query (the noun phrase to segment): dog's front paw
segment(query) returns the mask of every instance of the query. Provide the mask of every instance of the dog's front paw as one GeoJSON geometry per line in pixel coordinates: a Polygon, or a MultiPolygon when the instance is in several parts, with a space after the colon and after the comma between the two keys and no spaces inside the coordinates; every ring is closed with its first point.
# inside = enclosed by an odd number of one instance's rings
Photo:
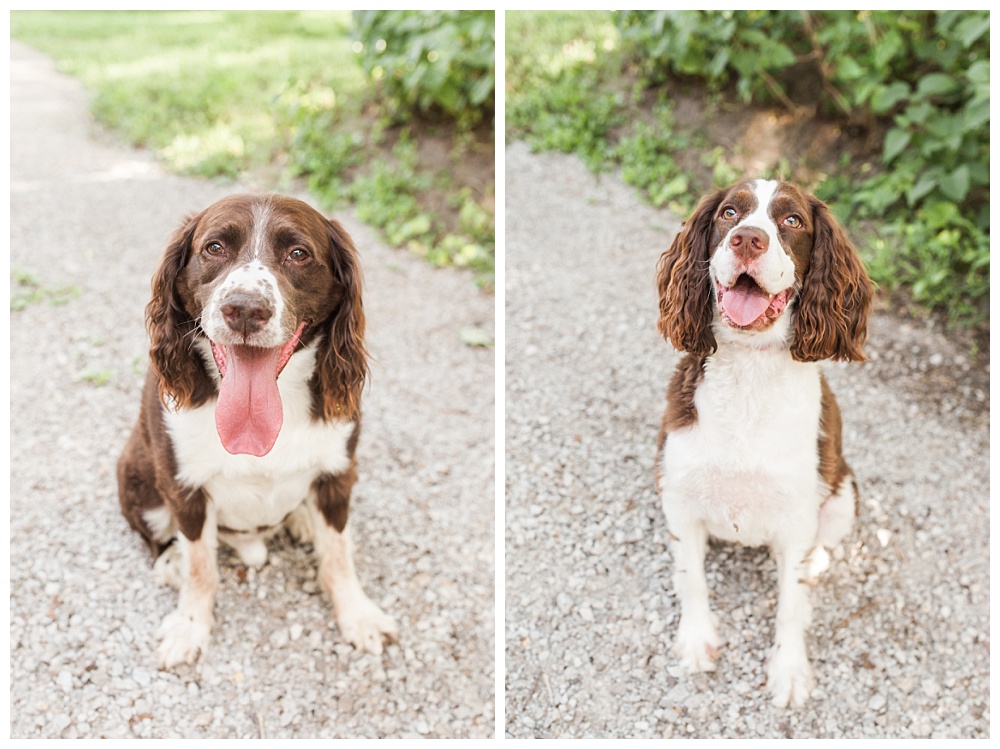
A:
{"type": "Polygon", "coordinates": [[[782,656],[782,651],[776,647],[767,663],[767,687],[772,696],[772,703],[778,707],[800,707],[805,704],[815,685],[812,668],[805,654],[782,656]]]}
{"type": "Polygon", "coordinates": [[[211,618],[205,620],[178,610],[167,616],[163,621],[158,631],[158,635],[162,640],[158,649],[158,661],[160,669],[170,669],[183,663],[194,663],[207,648],[213,622],[211,618]]]}
{"type": "Polygon", "coordinates": [[[817,545],[809,554],[804,561],[805,571],[805,577],[803,581],[808,585],[813,585],[818,580],[819,576],[829,568],[830,562],[830,555],[823,546],[817,545]]]}
{"type": "Polygon", "coordinates": [[[723,642],[716,632],[714,625],[708,623],[707,627],[687,627],[682,623],[671,652],[679,658],[681,670],[690,674],[715,670],[723,642]]]}
{"type": "Polygon", "coordinates": [[[356,648],[375,654],[381,654],[385,644],[398,642],[398,628],[395,621],[370,600],[364,597],[348,610],[338,614],[337,623],[343,637],[356,648]]]}

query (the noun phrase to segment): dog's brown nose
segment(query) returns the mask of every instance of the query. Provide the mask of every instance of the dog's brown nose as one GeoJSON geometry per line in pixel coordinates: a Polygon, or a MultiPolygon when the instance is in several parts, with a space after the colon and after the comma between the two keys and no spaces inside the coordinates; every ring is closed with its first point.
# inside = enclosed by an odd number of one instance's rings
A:
{"type": "Polygon", "coordinates": [[[748,264],[768,250],[769,242],[767,234],[761,229],[754,227],[741,227],[732,234],[729,244],[732,251],[737,258],[743,262],[748,264]]]}
{"type": "Polygon", "coordinates": [[[245,336],[259,332],[264,327],[274,314],[272,306],[267,300],[260,296],[243,293],[233,293],[221,304],[221,312],[226,323],[230,329],[245,336]]]}

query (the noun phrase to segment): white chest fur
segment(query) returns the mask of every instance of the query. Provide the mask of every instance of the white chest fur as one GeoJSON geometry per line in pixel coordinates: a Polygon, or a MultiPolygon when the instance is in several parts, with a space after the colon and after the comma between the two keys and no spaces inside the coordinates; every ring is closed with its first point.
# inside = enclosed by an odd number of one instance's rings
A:
{"type": "Polygon", "coordinates": [[[714,536],[751,545],[771,543],[782,528],[799,523],[814,524],[819,505],[818,445],[821,392],[819,365],[794,362],[785,349],[754,350],[738,345],[724,345],[706,363],[704,377],[694,393],[697,423],[669,434],[661,460],[661,491],[668,516],[679,513],[701,519],[714,536]]]}
{"type": "Polygon", "coordinates": [[[317,422],[310,417],[311,393],[307,383],[315,362],[315,348],[308,348],[294,354],[277,380],[283,409],[283,425],[272,450],[263,457],[230,454],[222,446],[215,426],[215,399],[198,408],[175,411],[164,409],[164,419],[171,437],[178,466],[177,480],[185,486],[204,488],[216,510],[218,525],[233,530],[250,530],[278,524],[307,498],[312,482],[322,473],[336,475],[346,470],[351,462],[345,446],[356,428],[354,422],[317,422]]]}

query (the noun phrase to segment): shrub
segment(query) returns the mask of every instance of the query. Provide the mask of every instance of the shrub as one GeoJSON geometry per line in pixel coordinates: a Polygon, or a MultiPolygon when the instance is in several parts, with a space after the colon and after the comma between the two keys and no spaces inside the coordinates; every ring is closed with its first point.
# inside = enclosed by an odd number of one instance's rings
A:
{"type": "Polygon", "coordinates": [[[355,46],[362,68],[379,86],[388,104],[405,118],[406,114],[414,111],[424,115],[443,113],[465,127],[470,127],[493,115],[495,79],[495,39],[493,11],[369,11],[354,11],[355,28],[358,40],[355,46]]]}
{"type": "Polygon", "coordinates": [[[744,102],[774,103],[791,108],[804,101],[816,104],[821,112],[882,135],[881,168],[862,180],[841,174],[815,189],[843,216],[861,219],[877,217],[887,236],[874,238],[872,251],[881,257],[872,268],[882,286],[908,285],[917,301],[946,306],[953,317],[974,318],[984,314],[989,288],[989,11],[668,11],[620,11],[614,16],[631,57],[651,83],[675,76],[697,77],[716,90],[731,88],[744,102]]]}

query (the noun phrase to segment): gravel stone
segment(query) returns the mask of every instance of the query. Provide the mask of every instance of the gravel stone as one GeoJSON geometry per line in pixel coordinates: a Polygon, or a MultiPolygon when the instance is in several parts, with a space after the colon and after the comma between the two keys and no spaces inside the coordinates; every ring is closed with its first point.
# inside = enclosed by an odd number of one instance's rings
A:
{"type": "MultiPolygon", "coordinates": [[[[87,113],[88,99],[79,83],[57,73],[51,60],[12,40],[11,59],[10,268],[32,274],[45,290],[73,286],[77,296],[57,307],[42,299],[10,314],[10,734],[12,738],[374,738],[413,735],[419,723],[428,738],[491,738],[495,728],[495,351],[461,343],[463,327],[493,332],[495,298],[478,290],[469,272],[436,268],[407,252],[392,249],[349,211],[336,213],[358,246],[364,264],[366,331],[373,356],[371,380],[364,393],[364,419],[351,517],[356,566],[366,592],[400,624],[401,642],[378,656],[357,652],[342,640],[316,579],[313,550],[280,534],[270,541],[268,565],[247,571],[232,552],[220,548],[220,585],[211,644],[196,664],[161,673],[156,670],[155,633],[162,619],[176,607],[177,592],[154,584],[148,553],[119,513],[115,463],[137,416],[148,347],[143,317],[153,271],[171,234],[183,218],[227,194],[268,187],[166,175],[150,153],[129,147],[99,128],[87,113]],[[109,373],[104,386],[79,376],[88,369],[109,373]],[[349,713],[336,710],[344,694],[352,700],[349,713]],[[413,581],[418,562],[426,579],[413,581]]],[[[310,200],[294,185],[285,191],[310,200]]]]}
{"type": "Polygon", "coordinates": [[[678,622],[667,530],[655,491],[653,461],[667,383],[679,356],[656,332],[655,264],[679,227],[682,218],[647,205],[614,175],[593,175],[574,156],[532,153],[524,143],[511,142],[505,150],[505,289],[506,491],[505,616],[506,664],[505,735],[511,738],[682,738],[908,738],[916,736],[989,737],[989,367],[969,359],[970,341],[878,310],[871,321],[866,364],[825,363],[823,368],[843,412],[845,453],[859,483],[863,503],[855,527],[812,592],[814,611],[807,642],[819,686],[801,710],[773,708],[765,688],[764,663],[772,644],[777,583],[768,551],[712,542],[705,560],[711,599],[726,644],[714,674],[680,675],[670,650],[678,622]],[[566,591],[574,606],[552,605],[551,591],[566,591]],[[646,618],[654,609],[663,628],[646,618]]]}

